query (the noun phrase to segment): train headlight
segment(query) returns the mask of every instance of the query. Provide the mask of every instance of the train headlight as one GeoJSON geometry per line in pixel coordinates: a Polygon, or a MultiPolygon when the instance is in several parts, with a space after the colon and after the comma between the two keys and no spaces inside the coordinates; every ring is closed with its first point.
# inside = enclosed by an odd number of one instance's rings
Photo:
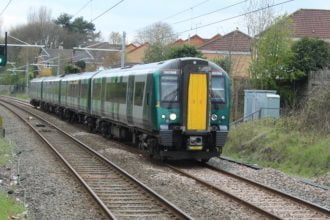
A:
{"type": "Polygon", "coordinates": [[[162,116],[161,114],[161,118],[164,119],[167,117],[163,114],[162,116]]]}
{"type": "Polygon", "coordinates": [[[222,118],[220,119],[225,120],[226,117],[224,115],[220,117],[222,118]]]}
{"type": "Polygon", "coordinates": [[[177,116],[175,113],[171,113],[169,116],[170,120],[173,120],[171,121],[176,120],[177,116]]]}
{"type": "Polygon", "coordinates": [[[219,118],[218,117],[216,114],[212,114],[211,116],[211,120],[214,121],[215,121],[219,118]]]}

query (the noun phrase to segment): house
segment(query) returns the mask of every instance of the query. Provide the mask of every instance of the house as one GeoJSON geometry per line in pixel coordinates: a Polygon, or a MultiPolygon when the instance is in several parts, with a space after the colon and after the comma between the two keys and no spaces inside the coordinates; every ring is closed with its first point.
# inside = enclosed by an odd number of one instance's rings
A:
{"type": "Polygon", "coordinates": [[[231,70],[231,74],[233,78],[249,78],[249,73],[248,71],[251,60],[251,44],[252,38],[248,35],[238,30],[235,30],[223,36],[215,36],[210,40],[200,47],[198,48],[203,54],[207,59],[212,60],[212,59],[228,57],[231,60],[232,64],[231,70]]]}
{"type": "Polygon", "coordinates": [[[330,10],[312,9],[300,9],[293,13],[289,16],[292,20],[293,24],[292,23],[293,35],[294,40],[298,40],[304,37],[318,38],[327,42],[330,42],[330,10]]]}
{"type": "Polygon", "coordinates": [[[192,45],[196,47],[198,47],[202,45],[208,41],[210,39],[205,39],[196,34],[189,38],[185,40],[181,39],[179,39],[172,44],[177,45],[189,44],[192,45]]]}
{"type": "Polygon", "coordinates": [[[139,46],[134,49],[131,50],[126,53],[126,63],[143,63],[144,61],[145,52],[148,47],[149,47],[149,43],[145,43],[139,46]]]}

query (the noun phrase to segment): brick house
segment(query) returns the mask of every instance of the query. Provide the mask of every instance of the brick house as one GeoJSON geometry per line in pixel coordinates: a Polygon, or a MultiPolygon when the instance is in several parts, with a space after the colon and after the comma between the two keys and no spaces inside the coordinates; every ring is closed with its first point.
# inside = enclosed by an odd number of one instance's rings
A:
{"type": "Polygon", "coordinates": [[[194,46],[197,47],[201,46],[206,43],[209,39],[205,39],[196,34],[189,38],[185,40],[181,39],[179,39],[172,44],[177,45],[189,44],[194,46]]]}
{"type": "Polygon", "coordinates": [[[298,40],[304,37],[318,38],[327,42],[330,42],[330,10],[312,9],[300,9],[293,13],[289,16],[292,20],[293,24],[293,39],[298,40]]]}
{"type": "Polygon", "coordinates": [[[144,61],[144,57],[146,49],[149,47],[149,43],[145,43],[127,52],[126,53],[126,63],[143,63],[144,61]]]}
{"type": "Polygon", "coordinates": [[[250,76],[248,70],[251,60],[251,44],[252,38],[248,35],[238,30],[235,30],[223,36],[215,36],[210,40],[200,47],[198,48],[203,54],[207,59],[211,60],[216,58],[220,58],[227,57],[231,60],[232,64],[232,68],[231,74],[233,78],[246,78],[250,76]]]}

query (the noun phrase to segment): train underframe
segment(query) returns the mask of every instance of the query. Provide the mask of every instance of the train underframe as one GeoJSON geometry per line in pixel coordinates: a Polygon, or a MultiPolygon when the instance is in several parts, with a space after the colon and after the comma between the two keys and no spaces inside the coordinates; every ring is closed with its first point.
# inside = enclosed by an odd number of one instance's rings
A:
{"type": "Polygon", "coordinates": [[[87,114],[71,109],[60,106],[34,100],[30,100],[32,105],[39,108],[44,111],[58,115],[61,119],[82,124],[88,128],[90,132],[100,133],[104,137],[110,139],[115,139],[133,143],[136,146],[147,153],[151,157],[162,160],[171,160],[196,159],[205,162],[212,158],[220,155],[222,151],[222,147],[226,140],[228,131],[220,131],[214,127],[210,132],[202,133],[191,133],[180,130],[179,125],[168,130],[163,130],[155,132],[148,131],[134,127],[128,127],[127,125],[97,116],[87,114]]]}

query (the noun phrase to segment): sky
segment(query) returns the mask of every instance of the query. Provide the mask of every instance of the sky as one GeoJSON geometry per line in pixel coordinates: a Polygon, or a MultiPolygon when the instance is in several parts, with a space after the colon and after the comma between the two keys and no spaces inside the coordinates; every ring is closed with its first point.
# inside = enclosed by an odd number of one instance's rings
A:
{"type": "MultiPolygon", "coordinates": [[[[109,35],[112,31],[119,32],[126,32],[128,42],[134,41],[137,31],[147,26],[159,21],[166,22],[171,25],[180,38],[185,39],[190,36],[197,34],[204,38],[210,38],[218,33],[223,35],[232,31],[237,28],[243,32],[247,33],[246,23],[243,16],[233,19],[227,19],[242,14],[246,12],[247,2],[240,0],[123,0],[121,3],[94,21],[97,31],[101,31],[104,40],[108,40],[109,35]],[[195,17],[219,9],[224,9],[212,14],[194,19],[190,19],[195,17]],[[215,24],[202,28],[197,28],[218,21],[222,21],[215,24]],[[174,23],[187,20],[187,21],[176,24],[174,23]],[[227,7],[235,4],[235,6],[227,7]]],[[[26,23],[27,17],[29,11],[44,6],[51,10],[53,19],[57,17],[62,13],[67,13],[78,17],[83,16],[86,20],[90,21],[120,1],[118,0],[10,0],[0,0],[0,21],[2,33],[5,31],[10,31],[10,28],[26,23]],[[10,3],[4,12],[3,10],[9,1],[10,3]],[[82,9],[83,5],[87,6],[82,9]]],[[[273,8],[275,15],[290,14],[301,8],[324,9],[330,10],[330,0],[293,0],[293,1],[274,7],[273,8]]],[[[273,0],[275,4],[287,1],[285,0],[273,0]]]]}

